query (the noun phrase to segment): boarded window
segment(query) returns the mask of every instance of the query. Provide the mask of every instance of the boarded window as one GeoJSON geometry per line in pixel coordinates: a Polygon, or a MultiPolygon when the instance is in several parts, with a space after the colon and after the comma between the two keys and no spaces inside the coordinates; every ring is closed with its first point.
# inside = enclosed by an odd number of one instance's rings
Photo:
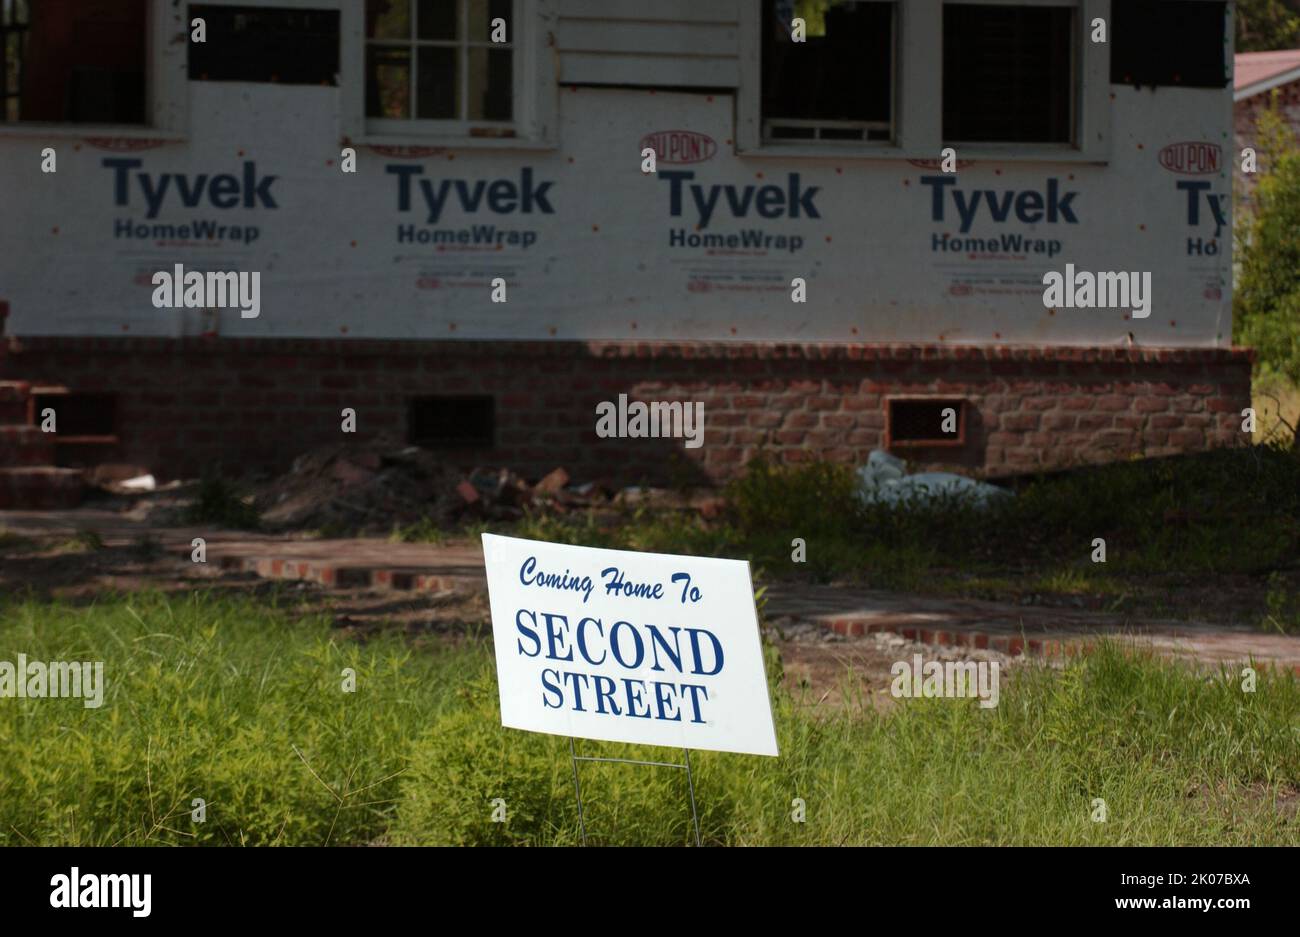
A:
{"type": "Polygon", "coordinates": [[[78,439],[110,437],[116,434],[116,396],[111,394],[53,393],[39,393],[35,395],[35,408],[38,419],[45,408],[53,409],[55,413],[57,432],[56,442],[78,439]]]}
{"type": "Polygon", "coordinates": [[[432,396],[409,398],[407,402],[407,437],[409,443],[432,448],[488,448],[493,446],[495,437],[494,400],[491,396],[432,396]]]}
{"type": "Polygon", "coordinates": [[[201,4],[190,4],[189,19],[202,18],[205,24],[206,42],[188,44],[190,80],[269,82],[289,84],[337,85],[340,59],[339,44],[340,20],[338,11],[201,4]]]}
{"type": "Polygon", "coordinates": [[[966,432],[966,401],[959,399],[904,399],[888,400],[888,443],[890,447],[958,446],[964,444],[966,432]]]}
{"type": "Polygon", "coordinates": [[[146,117],[147,0],[0,0],[0,116],[6,122],[27,122],[106,124],[145,124],[146,117]]]}
{"type": "Polygon", "coordinates": [[[1026,7],[985,4],[946,4],[943,12],[943,135],[946,142],[1025,143],[1073,143],[1074,132],[1074,9],[1061,7],[1026,7]]]}
{"type": "Polygon", "coordinates": [[[1229,80],[1225,56],[1226,16],[1225,3],[1194,0],[1175,4],[1158,0],[1127,0],[1114,4],[1111,43],[1111,79],[1113,83],[1146,86],[1166,85],[1209,88],[1225,88],[1229,80]]]}
{"type": "Polygon", "coordinates": [[[894,3],[882,2],[852,2],[848,0],[764,0],[762,27],[762,115],[765,140],[888,141],[892,138],[892,119],[894,95],[894,3]],[[791,30],[795,17],[804,21],[805,42],[795,41],[791,30]]]}

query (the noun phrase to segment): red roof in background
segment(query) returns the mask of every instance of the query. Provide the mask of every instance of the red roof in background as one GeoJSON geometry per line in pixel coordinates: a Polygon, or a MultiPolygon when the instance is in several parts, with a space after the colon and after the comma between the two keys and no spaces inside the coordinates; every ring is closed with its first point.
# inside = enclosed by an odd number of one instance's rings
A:
{"type": "Polygon", "coordinates": [[[1265,90],[1271,86],[1270,81],[1292,72],[1300,71],[1300,49],[1246,53],[1236,53],[1234,60],[1234,87],[1238,95],[1260,84],[1259,90],[1265,90]]]}

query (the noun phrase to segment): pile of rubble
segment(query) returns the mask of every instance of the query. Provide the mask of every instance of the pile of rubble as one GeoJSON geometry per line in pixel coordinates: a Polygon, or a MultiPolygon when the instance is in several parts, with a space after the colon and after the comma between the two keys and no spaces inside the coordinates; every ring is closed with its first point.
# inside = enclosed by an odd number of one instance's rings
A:
{"type": "Polygon", "coordinates": [[[594,483],[571,485],[568,473],[559,467],[532,485],[511,470],[477,468],[466,475],[419,446],[381,445],[360,451],[354,446],[338,446],[307,453],[296,459],[288,472],[258,487],[255,499],[265,526],[271,529],[318,529],[364,533],[386,533],[396,527],[422,522],[448,528],[472,519],[517,520],[530,508],[544,508],[560,512],[610,504],[610,493],[594,483]]]}

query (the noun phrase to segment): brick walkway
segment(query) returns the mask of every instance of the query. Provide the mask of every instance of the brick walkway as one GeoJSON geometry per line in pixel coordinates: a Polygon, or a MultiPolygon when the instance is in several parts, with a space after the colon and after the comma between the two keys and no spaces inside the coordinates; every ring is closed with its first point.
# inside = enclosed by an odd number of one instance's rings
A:
{"type": "MultiPolygon", "coordinates": [[[[1078,652],[1102,635],[1116,636],[1170,655],[1212,663],[1249,660],[1289,668],[1300,675],[1300,638],[1205,622],[1152,619],[1135,620],[1120,615],[962,599],[937,598],[841,587],[784,584],[768,588],[767,618],[812,622],[849,637],[884,631],[928,644],[995,649],[1005,653],[1051,656],[1078,652]]],[[[224,570],[250,572],[265,578],[312,581],[328,588],[390,590],[405,592],[483,591],[486,587],[480,545],[466,542],[442,545],[392,543],[382,540],[296,540],[281,536],[192,528],[157,528],[104,511],[84,509],[52,512],[0,512],[0,526],[17,533],[72,536],[78,529],[94,529],[108,546],[126,546],[147,535],[170,552],[189,556],[193,537],[205,537],[208,563],[224,570]]]]}
{"type": "Polygon", "coordinates": [[[965,599],[931,597],[827,586],[770,587],[767,616],[788,616],[796,620],[812,621],[848,637],[883,631],[928,644],[993,649],[1006,653],[1053,656],[1077,652],[1104,635],[1129,640],[1172,656],[1188,657],[1207,662],[1234,662],[1252,659],[1288,667],[1300,675],[1300,637],[1265,633],[1250,628],[1168,619],[1133,619],[1119,615],[965,599]]]}

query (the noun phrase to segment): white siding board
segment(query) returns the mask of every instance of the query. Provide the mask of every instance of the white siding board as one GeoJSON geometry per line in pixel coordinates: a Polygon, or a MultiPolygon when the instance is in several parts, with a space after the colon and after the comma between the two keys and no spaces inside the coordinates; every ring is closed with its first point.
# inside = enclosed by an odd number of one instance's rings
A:
{"type": "Polygon", "coordinates": [[[739,12],[736,0],[658,0],[652,3],[641,0],[558,0],[555,44],[560,61],[560,82],[576,84],[675,87],[735,88],[739,86],[739,12]]]}
{"type": "Polygon", "coordinates": [[[738,86],[739,72],[737,60],[706,57],[595,54],[589,53],[570,53],[561,57],[560,82],[570,84],[670,87],[731,88],[738,86]]]}
{"type": "Polygon", "coordinates": [[[737,0],[559,0],[559,14],[561,18],[576,18],[610,20],[662,21],[684,23],[697,22],[734,23],[739,22],[737,0]]]}
{"type": "Polygon", "coordinates": [[[738,27],[731,24],[694,24],[686,26],[676,24],[576,19],[562,19],[558,27],[557,46],[560,52],[602,52],[624,54],[707,55],[736,58],[738,47],[738,27]]]}

